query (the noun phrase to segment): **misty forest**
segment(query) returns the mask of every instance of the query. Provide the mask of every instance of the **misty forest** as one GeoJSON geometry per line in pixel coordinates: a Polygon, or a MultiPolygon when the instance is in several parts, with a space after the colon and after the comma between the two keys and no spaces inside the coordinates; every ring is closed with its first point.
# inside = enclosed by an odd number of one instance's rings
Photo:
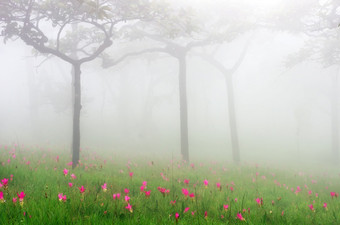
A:
{"type": "Polygon", "coordinates": [[[0,0],[0,224],[277,224],[340,224],[340,139],[340,0],[0,0]]]}

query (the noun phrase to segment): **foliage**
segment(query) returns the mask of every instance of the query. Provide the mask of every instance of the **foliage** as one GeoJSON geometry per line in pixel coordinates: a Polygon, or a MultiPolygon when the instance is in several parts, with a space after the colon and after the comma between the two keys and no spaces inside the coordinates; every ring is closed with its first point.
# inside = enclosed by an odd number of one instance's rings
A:
{"type": "Polygon", "coordinates": [[[149,161],[144,157],[119,156],[114,159],[109,155],[88,154],[86,149],[82,153],[82,164],[74,170],[70,170],[69,156],[56,154],[57,151],[35,147],[13,146],[1,146],[0,162],[2,162],[0,173],[0,221],[4,224],[18,224],[23,222],[27,224],[167,224],[175,223],[182,224],[337,224],[340,213],[339,209],[340,205],[337,191],[340,186],[337,173],[312,170],[275,169],[265,165],[247,164],[236,166],[230,163],[210,162],[205,161],[193,163],[189,165],[177,160],[167,160],[149,161]],[[18,196],[24,196],[21,204],[18,196]]]}

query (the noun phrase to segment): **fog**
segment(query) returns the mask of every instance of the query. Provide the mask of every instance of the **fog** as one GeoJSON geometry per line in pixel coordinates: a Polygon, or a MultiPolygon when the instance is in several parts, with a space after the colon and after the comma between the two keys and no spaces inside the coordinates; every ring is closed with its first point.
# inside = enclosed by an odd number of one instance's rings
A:
{"type": "MultiPolygon", "coordinates": [[[[327,163],[332,161],[332,143],[334,144],[332,125],[332,100],[339,93],[333,89],[338,85],[337,77],[339,68],[337,65],[325,66],[321,60],[300,60],[292,66],[287,66],[287,62],[314,38],[300,32],[293,32],[288,28],[284,30],[275,25],[268,28],[261,25],[253,25],[251,30],[241,33],[231,40],[195,48],[189,51],[186,57],[187,79],[188,129],[190,160],[203,159],[220,159],[232,162],[232,145],[226,84],[224,75],[210,63],[199,55],[214,52],[214,58],[227,68],[232,68],[248,44],[243,60],[233,74],[233,83],[236,120],[241,161],[260,161],[275,163],[327,163]]],[[[80,146],[88,151],[105,152],[116,154],[123,152],[133,155],[180,157],[181,152],[180,137],[179,91],[178,78],[178,62],[175,58],[163,53],[151,53],[130,57],[113,67],[103,69],[101,60],[97,59],[82,65],[81,72],[82,107],[80,121],[80,146]]],[[[72,66],[57,57],[35,56],[32,47],[18,39],[0,43],[0,145],[9,145],[13,143],[31,146],[41,146],[71,152],[72,136],[72,66]]],[[[105,53],[116,59],[128,51],[140,50],[145,46],[159,46],[159,43],[146,43],[142,40],[132,41],[124,40],[113,44],[105,53]]],[[[278,6],[282,1],[257,1],[258,4],[244,1],[239,6],[256,7],[261,6],[265,15],[280,14],[278,6]]],[[[185,5],[174,3],[178,8],[190,6],[200,12],[209,3],[202,1],[186,1],[185,5]]],[[[175,40],[180,44],[186,44],[187,38],[175,40]]],[[[219,16],[213,11],[205,13],[219,16]]]]}

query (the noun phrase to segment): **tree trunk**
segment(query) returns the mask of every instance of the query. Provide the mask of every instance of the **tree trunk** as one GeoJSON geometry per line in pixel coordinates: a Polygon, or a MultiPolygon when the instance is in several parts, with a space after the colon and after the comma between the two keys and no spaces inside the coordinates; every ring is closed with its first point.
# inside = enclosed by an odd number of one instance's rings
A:
{"type": "Polygon", "coordinates": [[[73,87],[74,93],[73,95],[74,97],[73,120],[73,129],[72,160],[72,166],[74,169],[77,165],[79,161],[80,143],[80,121],[81,101],[81,77],[80,64],[75,64],[73,65],[74,69],[74,77],[73,81],[74,89],[73,87]]]}
{"type": "Polygon", "coordinates": [[[189,162],[189,153],[188,132],[188,121],[187,116],[188,118],[187,107],[187,103],[186,82],[186,55],[184,54],[179,57],[178,56],[179,64],[179,91],[180,113],[180,132],[181,148],[181,152],[182,156],[185,161],[189,162]]]}
{"type": "Polygon", "coordinates": [[[333,79],[332,86],[332,103],[331,110],[332,110],[331,115],[331,119],[332,139],[332,157],[333,163],[337,164],[339,160],[339,131],[338,127],[339,121],[339,111],[338,106],[339,102],[338,91],[338,74],[336,74],[333,79]]]}
{"type": "Polygon", "coordinates": [[[236,117],[234,98],[234,90],[232,76],[230,75],[225,75],[225,79],[227,90],[228,105],[229,117],[230,128],[231,138],[232,150],[233,160],[236,164],[240,162],[240,155],[239,144],[237,128],[236,117]]]}

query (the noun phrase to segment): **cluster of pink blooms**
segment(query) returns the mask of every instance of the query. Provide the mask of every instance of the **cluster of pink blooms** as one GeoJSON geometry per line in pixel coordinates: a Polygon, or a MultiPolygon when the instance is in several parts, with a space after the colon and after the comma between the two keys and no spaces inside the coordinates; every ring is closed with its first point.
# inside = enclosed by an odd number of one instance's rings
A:
{"type": "Polygon", "coordinates": [[[195,197],[195,194],[193,193],[189,193],[188,189],[183,188],[182,191],[183,195],[186,197],[190,196],[188,197],[193,198],[195,197]]]}
{"type": "Polygon", "coordinates": [[[159,186],[158,188],[157,186],[158,191],[161,193],[162,193],[163,196],[165,196],[165,194],[169,194],[170,193],[170,189],[163,188],[159,186]]]}
{"type": "Polygon", "coordinates": [[[150,197],[151,191],[152,190],[146,191],[147,185],[147,181],[143,181],[142,186],[140,188],[141,192],[144,192],[146,198],[150,197]]]}

